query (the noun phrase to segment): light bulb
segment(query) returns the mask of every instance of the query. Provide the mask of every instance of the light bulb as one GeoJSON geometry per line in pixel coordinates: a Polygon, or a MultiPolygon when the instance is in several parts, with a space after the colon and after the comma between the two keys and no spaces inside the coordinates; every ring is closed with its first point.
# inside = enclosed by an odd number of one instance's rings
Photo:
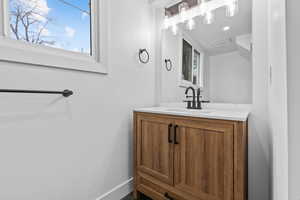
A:
{"type": "Polygon", "coordinates": [[[212,11],[208,11],[205,13],[204,20],[204,24],[212,24],[214,22],[215,18],[215,16],[213,12],[212,11]]]}
{"type": "Polygon", "coordinates": [[[188,20],[187,25],[187,29],[189,30],[193,30],[195,27],[195,23],[194,18],[193,20],[192,18],[188,20]]]}
{"type": "Polygon", "coordinates": [[[234,0],[230,2],[226,7],[226,16],[229,17],[233,17],[236,13],[237,15],[238,9],[238,1],[236,0],[234,0]]]}
{"type": "Polygon", "coordinates": [[[173,25],[172,26],[172,33],[175,35],[177,35],[178,29],[177,25],[175,24],[173,25]]]}
{"type": "Polygon", "coordinates": [[[188,3],[184,2],[182,2],[178,7],[180,15],[180,22],[183,23],[184,23],[184,22],[187,18],[187,13],[188,7],[189,9],[188,3]]]}
{"type": "Polygon", "coordinates": [[[184,23],[184,22],[186,19],[186,10],[184,7],[180,12],[180,22],[183,23],[184,23]]]}
{"type": "Polygon", "coordinates": [[[170,11],[166,10],[165,11],[164,25],[164,29],[167,29],[171,26],[170,21],[171,14],[170,11]]]}
{"type": "Polygon", "coordinates": [[[168,29],[170,25],[170,22],[168,21],[170,21],[168,16],[165,16],[164,23],[164,29],[168,29]]]}

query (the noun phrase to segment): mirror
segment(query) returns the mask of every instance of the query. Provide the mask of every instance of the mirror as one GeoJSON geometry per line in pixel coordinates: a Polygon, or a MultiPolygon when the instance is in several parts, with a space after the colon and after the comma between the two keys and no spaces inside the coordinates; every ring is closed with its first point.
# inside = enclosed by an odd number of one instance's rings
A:
{"type": "Polygon", "coordinates": [[[216,103],[252,104],[252,49],[251,32],[252,4],[251,0],[189,0],[175,1],[166,7],[165,11],[164,28],[162,35],[162,61],[161,100],[163,103],[176,102],[182,102],[185,98],[185,91],[187,87],[201,88],[201,99],[216,103]]]}

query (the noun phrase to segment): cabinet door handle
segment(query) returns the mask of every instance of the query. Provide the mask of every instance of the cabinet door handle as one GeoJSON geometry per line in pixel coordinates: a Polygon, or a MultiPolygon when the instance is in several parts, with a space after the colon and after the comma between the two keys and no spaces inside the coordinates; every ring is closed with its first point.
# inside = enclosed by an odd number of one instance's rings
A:
{"type": "Polygon", "coordinates": [[[173,200],[175,199],[170,196],[169,195],[167,192],[163,195],[169,200],[173,200]]]}
{"type": "Polygon", "coordinates": [[[171,130],[173,126],[173,124],[169,124],[168,129],[168,141],[169,143],[173,143],[171,136],[171,130]]]}
{"type": "Polygon", "coordinates": [[[174,130],[174,142],[175,144],[179,144],[179,142],[177,142],[177,130],[179,126],[177,125],[175,125],[174,130]]]}

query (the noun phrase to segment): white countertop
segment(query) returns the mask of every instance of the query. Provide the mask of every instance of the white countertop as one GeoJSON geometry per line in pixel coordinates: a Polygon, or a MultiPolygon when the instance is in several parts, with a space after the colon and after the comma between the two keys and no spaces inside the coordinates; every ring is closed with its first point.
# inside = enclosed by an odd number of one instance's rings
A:
{"type": "Polygon", "coordinates": [[[249,107],[250,107],[231,104],[211,104],[208,106],[203,106],[205,107],[201,110],[187,109],[181,106],[174,106],[174,104],[172,105],[166,105],[157,107],[143,108],[134,109],[134,111],[138,112],[142,112],[160,114],[164,114],[182,116],[197,117],[201,118],[218,119],[224,120],[239,121],[247,121],[250,111],[249,107]]]}

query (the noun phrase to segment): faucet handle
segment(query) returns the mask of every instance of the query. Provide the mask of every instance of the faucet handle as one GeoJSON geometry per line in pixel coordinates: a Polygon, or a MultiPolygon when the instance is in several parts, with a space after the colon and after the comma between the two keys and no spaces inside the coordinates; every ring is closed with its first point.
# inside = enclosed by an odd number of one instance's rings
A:
{"type": "Polygon", "coordinates": [[[201,101],[201,103],[210,103],[210,101],[201,101]]]}
{"type": "Polygon", "coordinates": [[[193,98],[193,96],[187,95],[186,94],[186,98],[193,98]]]}

